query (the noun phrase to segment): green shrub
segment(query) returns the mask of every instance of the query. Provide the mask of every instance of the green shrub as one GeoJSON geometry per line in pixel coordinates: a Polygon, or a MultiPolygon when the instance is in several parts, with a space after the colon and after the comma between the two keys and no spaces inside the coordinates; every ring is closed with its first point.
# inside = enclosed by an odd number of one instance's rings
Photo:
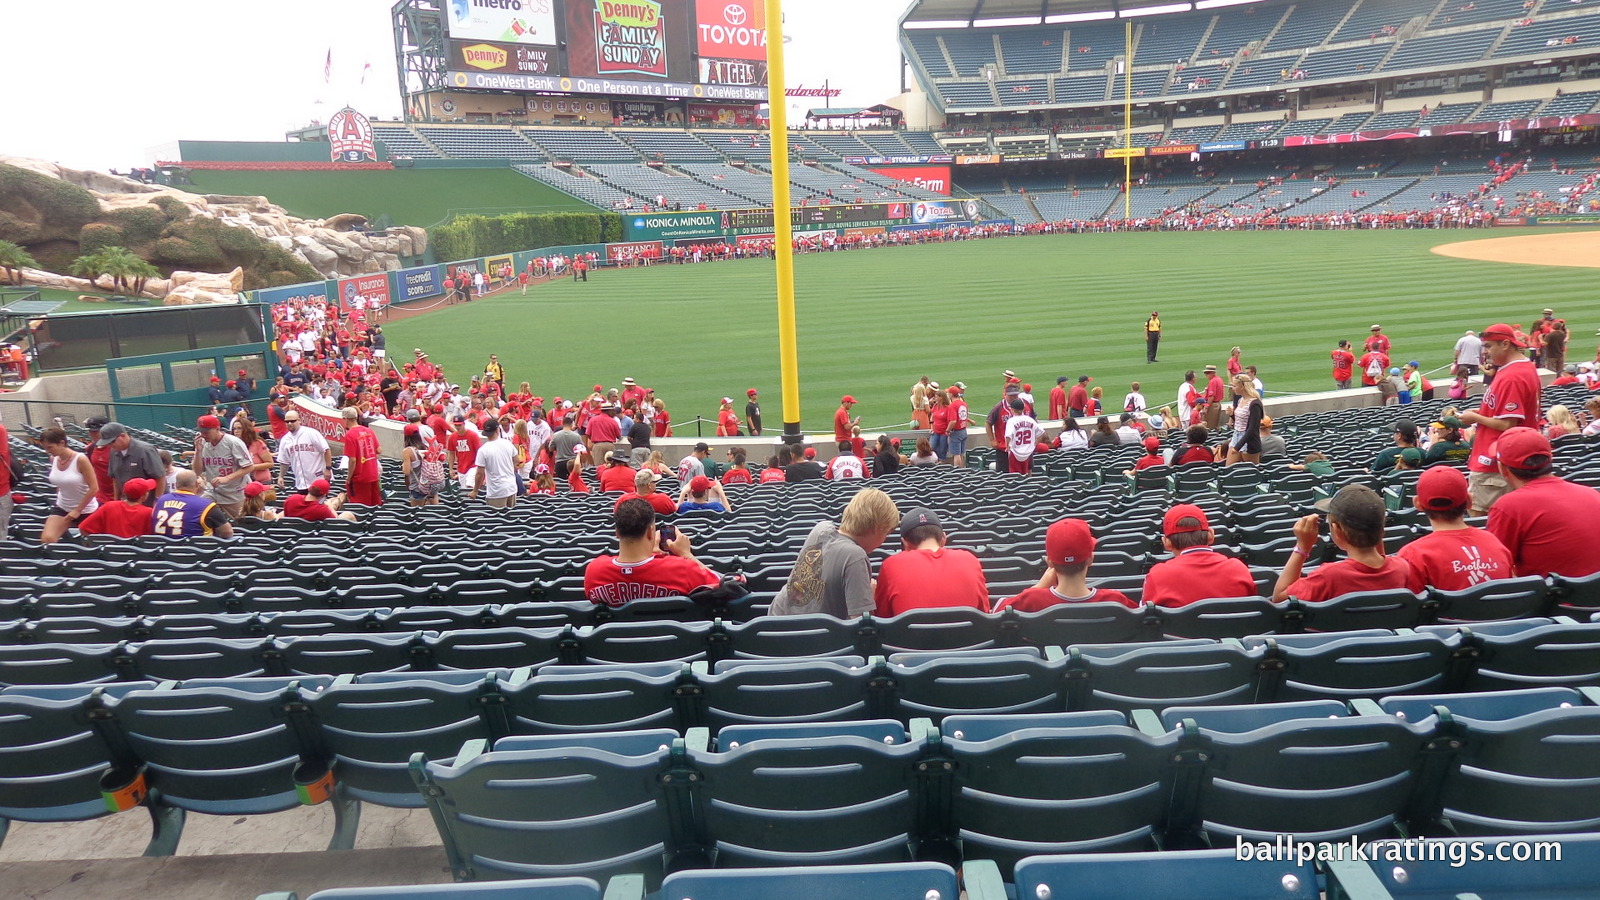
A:
{"type": "Polygon", "coordinates": [[[0,211],[11,213],[25,223],[36,222],[39,226],[38,234],[30,240],[75,239],[82,227],[99,217],[101,210],[98,202],[89,192],[72,184],[13,166],[0,165],[0,211]]]}
{"type": "Polygon", "coordinates": [[[182,202],[171,196],[160,196],[152,199],[152,204],[160,209],[168,222],[178,221],[187,218],[190,214],[189,207],[182,202]]]}
{"type": "Polygon", "coordinates": [[[120,228],[125,237],[126,246],[135,247],[142,247],[158,240],[169,222],[161,209],[150,206],[141,206],[117,210],[105,216],[106,220],[120,228]]]}
{"type": "Polygon", "coordinates": [[[607,213],[575,213],[515,213],[492,217],[470,215],[457,217],[446,223],[429,230],[429,241],[436,259],[448,261],[551,247],[599,243],[621,239],[622,221],[619,215],[607,213]]]}
{"type": "Polygon", "coordinates": [[[123,231],[115,225],[103,223],[90,223],[81,229],[78,240],[80,251],[84,254],[90,254],[109,246],[127,246],[123,231]]]}

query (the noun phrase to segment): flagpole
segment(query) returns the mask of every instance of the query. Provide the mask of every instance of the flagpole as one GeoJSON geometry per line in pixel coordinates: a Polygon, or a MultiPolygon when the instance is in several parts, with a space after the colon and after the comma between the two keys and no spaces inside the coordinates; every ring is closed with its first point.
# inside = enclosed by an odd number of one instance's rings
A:
{"type": "Polygon", "coordinates": [[[764,0],[767,35],[769,115],[769,125],[772,167],[774,235],[783,426],[783,441],[796,445],[802,442],[797,339],[793,267],[793,232],[789,148],[785,85],[785,65],[783,43],[783,22],[781,0],[764,0]]]}

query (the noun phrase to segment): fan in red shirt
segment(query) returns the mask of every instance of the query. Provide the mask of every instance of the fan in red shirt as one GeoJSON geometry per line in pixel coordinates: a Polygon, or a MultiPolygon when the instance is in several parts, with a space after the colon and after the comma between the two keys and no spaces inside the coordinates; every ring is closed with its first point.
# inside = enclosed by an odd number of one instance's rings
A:
{"type": "Polygon", "coordinates": [[[1376,351],[1384,355],[1386,361],[1390,352],[1391,344],[1389,338],[1381,332],[1381,325],[1375,324],[1370,327],[1371,333],[1364,343],[1364,351],[1376,351]]]}
{"type": "Polygon", "coordinates": [[[1197,464],[1213,465],[1217,462],[1215,452],[1208,446],[1209,434],[1204,426],[1197,425],[1186,429],[1186,445],[1175,452],[1172,462],[1174,466],[1197,464]]]}
{"type": "Polygon", "coordinates": [[[597,473],[601,492],[627,493],[635,489],[635,470],[631,467],[629,453],[619,450],[613,450],[605,458],[607,465],[597,473]]]}
{"type": "Polygon", "coordinates": [[[1337,389],[1350,389],[1355,359],[1355,355],[1351,352],[1349,340],[1341,340],[1335,350],[1330,353],[1333,366],[1332,376],[1337,389]]]}
{"type": "Polygon", "coordinates": [[[347,476],[347,490],[350,502],[373,506],[381,505],[383,501],[380,485],[381,469],[379,460],[380,450],[376,435],[368,427],[361,425],[358,410],[347,406],[342,412],[346,430],[341,440],[344,452],[349,461],[347,476]]]}
{"type": "Polygon", "coordinates": [[[313,521],[318,521],[336,518],[355,521],[354,513],[340,511],[343,501],[343,495],[328,496],[332,486],[324,479],[316,479],[310,486],[305,494],[292,494],[285,499],[282,516],[313,521]]]}
{"type": "Polygon", "coordinates": [[[1068,408],[1067,391],[1063,386],[1068,380],[1066,376],[1059,376],[1056,385],[1049,391],[1049,419],[1058,420],[1066,417],[1068,408]]]}
{"type": "Polygon", "coordinates": [[[1213,550],[1215,535],[1203,510],[1191,504],[1181,504],[1168,510],[1163,520],[1163,545],[1173,558],[1156,564],[1146,575],[1143,597],[1145,603],[1170,608],[1181,607],[1201,599],[1249,597],[1258,596],[1258,591],[1247,564],[1213,550]]]}
{"type": "Polygon", "coordinates": [[[1541,383],[1536,370],[1523,352],[1525,345],[1511,326],[1496,323],[1481,333],[1485,357],[1497,367],[1493,381],[1483,393],[1479,410],[1462,412],[1458,417],[1463,425],[1477,425],[1468,461],[1469,483],[1473,514],[1480,515],[1489,511],[1511,487],[1499,470],[1496,445],[1502,433],[1511,428],[1536,425],[1542,416],[1541,383]]]}
{"type": "Polygon", "coordinates": [[[656,511],[643,499],[631,499],[618,504],[614,512],[615,526],[619,547],[617,555],[603,555],[591,560],[585,568],[584,595],[595,605],[621,607],[633,600],[652,598],[686,596],[700,587],[714,587],[721,582],[720,576],[700,564],[692,554],[688,535],[674,528],[665,541],[655,525],[656,511]]]}
{"type": "Polygon", "coordinates": [[[1428,516],[1433,531],[1398,549],[1395,555],[1411,564],[1425,585],[1445,591],[1461,590],[1487,581],[1513,577],[1513,560],[1505,545],[1491,533],[1467,525],[1464,520],[1470,505],[1467,477],[1459,469],[1446,465],[1436,465],[1425,470],[1415,485],[1414,506],[1428,516]]]}
{"type": "Polygon", "coordinates": [[[1075,418],[1089,415],[1089,394],[1086,385],[1093,379],[1088,375],[1080,375],[1077,382],[1067,394],[1066,405],[1068,415],[1075,418]]]}
{"type": "Polygon", "coordinates": [[[143,498],[158,487],[153,479],[133,478],[126,481],[122,488],[123,500],[115,500],[101,504],[97,509],[78,523],[77,527],[82,534],[89,535],[102,534],[115,537],[130,538],[153,534],[153,511],[142,503],[143,498]]]}
{"type": "Polygon", "coordinates": [[[1512,489],[1495,503],[1489,514],[1488,530],[1503,543],[1511,555],[1515,575],[1557,575],[1574,579],[1600,571],[1600,493],[1589,487],[1568,482],[1553,474],[1553,452],[1548,439],[1532,428],[1514,428],[1501,435],[1497,443],[1498,467],[1512,489]]]}
{"type": "Polygon", "coordinates": [[[874,595],[876,616],[890,617],[911,609],[951,607],[966,607],[988,612],[988,591],[981,564],[970,551],[946,547],[947,537],[936,514],[926,508],[914,508],[902,516],[900,531],[903,547],[902,551],[889,557],[882,562],[874,595]]]}
{"type": "Polygon", "coordinates": [[[655,490],[655,486],[661,481],[661,476],[648,469],[641,469],[634,473],[633,490],[619,497],[614,506],[614,510],[627,500],[641,499],[649,503],[659,515],[674,515],[677,510],[677,505],[672,498],[655,490]]]}
{"type": "Polygon", "coordinates": [[[1385,373],[1389,367],[1389,357],[1381,351],[1375,350],[1367,350],[1360,359],[1360,365],[1362,372],[1362,386],[1375,386],[1385,377],[1385,373]]]}
{"type": "Polygon", "coordinates": [[[1145,455],[1139,458],[1132,469],[1127,474],[1149,468],[1165,465],[1166,461],[1163,455],[1160,439],[1152,436],[1144,438],[1142,445],[1145,451],[1145,455]]]}
{"type": "Polygon", "coordinates": [[[852,396],[846,395],[841,398],[841,404],[834,416],[834,438],[835,442],[851,440],[851,427],[859,425],[860,417],[851,418],[850,413],[857,400],[852,396]]]}
{"type": "Polygon", "coordinates": [[[1321,565],[1309,575],[1302,577],[1303,564],[1318,542],[1321,516],[1314,513],[1301,518],[1294,527],[1297,544],[1277,581],[1272,599],[1278,603],[1292,596],[1306,602],[1322,602],[1353,592],[1401,589],[1416,593],[1426,589],[1421,576],[1404,559],[1385,555],[1383,545],[1386,511],[1382,497],[1366,485],[1346,485],[1335,494],[1328,507],[1329,532],[1333,543],[1346,554],[1346,558],[1321,565]]]}
{"type": "Polygon", "coordinates": [[[716,435],[720,437],[738,436],[740,423],[737,415],[732,408],[733,399],[724,396],[720,401],[720,405],[716,435]]]}
{"type": "Polygon", "coordinates": [[[1113,602],[1137,609],[1141,605],[1121,592],[1105,588],[1092,588],[1087,585],[1086,574],[1092,564],[1096,540],[1087,522],[1080,519],[1068,518],[1053,523],[1048,529],[1046,539],[1046,562],[1050,568],[1037,585],[995,605],[995,613],[1008,608],[1021,612],[1038,612],[1057,605],[1099,602],[1113,602]]]}

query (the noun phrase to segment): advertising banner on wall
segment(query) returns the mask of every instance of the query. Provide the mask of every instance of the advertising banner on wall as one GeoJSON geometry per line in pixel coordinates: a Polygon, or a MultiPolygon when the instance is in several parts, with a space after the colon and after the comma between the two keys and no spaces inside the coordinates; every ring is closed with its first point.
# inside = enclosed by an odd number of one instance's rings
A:
{"type": "Polygon", "coordinates": [[[767,85],[765,4],[757,0],[696,0],[696,51],[699,58],[699,81],[710,84],[759,85],[767,85]]]}
{"type": "Polygon", "coordinates": [[[389,286],[387,274],[374,274],[342,279],[338,281],[338,295],[341,308],[345,310],[360,308],[366,309],[385,306],[390,302],[389,286]]]}
{"type": "Polygon", "coordinates": [[[637,241],[639,242],[615,243],[606,245],[606,258],[611,261],[628,261],[642,256],[647,257],[660,257],[663,250],[663,245],[661,241],[637,241]]]}
{"type": "Polygon", "coordinates": [[[979,203],[975,200],[947,202],[919,202],[912,205],[912,222],[919,224],[939,224],[977,220],[979,213],[979,203]]]}
{"type": "Polygon", "coordinates": [[[951,178],[951,170],[949,166],[891,167],[873,166],[868,170],[897,181],[913,185],[919,188],[946,196],[950,196],[951,178]]]}
{"type": "Polygon", "coordinates": [[[326,282],[319,281],[255,291],[256,302],[268,304],[277,304],[299,299],[308,299],[320,302],[326,302],[326,282]]]}
{"type": "Polygon", "coordinates": [[[957,165],[988,165],[1001,163],[1004,158],[1002,154],[956,154],[953,161],[957,165]]]}
{"type": "Polygon", "coordinates": [[[455,69],[469,69],[486,72],[539,75],[550,74],[558,71],[555,48],[525,45],[485,42],[450,41],[450,68],[455,69]]]}
{"type": "Polygon", "coordinates": [[[342,443],[342,438],[347,429],[341,414],[309,399],[297,396],[292,399],[293,409],[298,414],[302,424],[309,427],[332,443],[342,443]]]}
{"type": "Polygon", "coordinates": [[[652,213],[624,219],[625,233],[630,242],[691,239],[722,236],[725,231],[725,215],[715,211],[698,211],[685,213],[652,213]]]}
{"type": "Polygon", "coordinates": [[[445,4],[449,33],[452,38],[464,40],[482,40],[551,46],[557,45],[555,10],[555,0],[448,0],[445,4]]]}
{"type": "Polygon", "coordinates": [[[569,75],[604,78],[692,81],[694,77],[691,62],[692,34],[687,0],[567,0],[565,16],[569,75]]]}
{"type": "Polygon", "coordinates": [[[396,280],[399,290],[399,296],[395,299],[401,303],[409,301],[434,297],[442,293],[441,266],[425,266],[399,270],[396,274],[396,280]]]}

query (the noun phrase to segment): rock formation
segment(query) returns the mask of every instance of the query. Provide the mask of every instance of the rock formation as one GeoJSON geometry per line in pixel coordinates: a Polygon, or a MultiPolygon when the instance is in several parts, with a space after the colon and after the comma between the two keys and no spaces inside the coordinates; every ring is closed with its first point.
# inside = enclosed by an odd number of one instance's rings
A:
{"type": "Polygon", "coordinates": [[[109,286],[47,271],[64,271],[78,254],[111,245],[126,247],[161,270],[164,277],[148,280],[143,295],[167,304],[238,302],[239,291],[397,269],[403,257],[422,256],[428,243],[425,229],[399,226],[377,235],[354,229],[366,226],[364,218],[350,213],[319,221],[295,218],[263,197],[200,195],[103,173],[70,169],[38,160],[0,156],[0,238],[20,244],[37,258],[45,270],[24,270],[25,281],[39,286],[77,290],[110,290],[109,286]]]}

